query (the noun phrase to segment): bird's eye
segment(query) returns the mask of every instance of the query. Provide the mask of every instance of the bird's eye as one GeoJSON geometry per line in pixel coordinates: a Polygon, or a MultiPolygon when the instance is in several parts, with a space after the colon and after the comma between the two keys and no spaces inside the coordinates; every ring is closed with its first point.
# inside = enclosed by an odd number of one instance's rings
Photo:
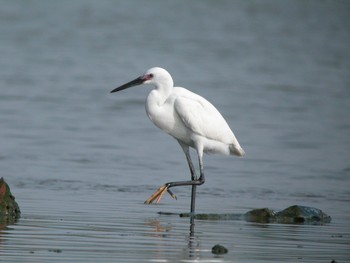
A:
{"type": "Polygon", "coordinates": [[[154,75],[151,73],[149,74],[145,74],[139,78],[143,79],[141,80],[144,81],[145,81],[153,79],[154,75]]]}

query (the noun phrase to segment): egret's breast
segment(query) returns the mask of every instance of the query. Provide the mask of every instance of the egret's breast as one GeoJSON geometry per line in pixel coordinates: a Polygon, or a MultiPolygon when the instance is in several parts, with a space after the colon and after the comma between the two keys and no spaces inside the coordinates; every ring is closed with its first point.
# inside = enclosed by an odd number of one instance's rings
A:
{"type": "Polygon", "coordinates": [[[186,143],[190,142],[189,141],[189,136],[188,131],[186,127],[181,120],[174,109],[174,100],[170,96],[162,105],[158,105],[147,102],[146,105],[146,112],[151,121],[159,128],[170,135],[177,139],[186,143]]]}

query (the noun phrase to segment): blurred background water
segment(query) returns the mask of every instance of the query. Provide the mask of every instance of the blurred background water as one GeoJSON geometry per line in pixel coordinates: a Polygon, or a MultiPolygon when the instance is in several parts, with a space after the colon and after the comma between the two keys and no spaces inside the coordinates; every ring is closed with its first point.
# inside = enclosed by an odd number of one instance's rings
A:
{"type": "Polygon", "coordinates": [[[13,262],[166,262],[196,260],[200,262],[329,262],[334,259],[343,262],[350,262],[350,161],[350,5],[348,1],[184,1],[116,1],[64,0],[60,1],[18,0],[10,1],[0,0],[0,174],[9,184],[21,208],[22,216],[18,223],[0,229],[0,261],[13,262]],[[174,201],[166,196],[158,206],[146,206],[142,203],[159,185],[169,181],[188,179],[189,173],[183,152],[175,140],[153,126],[144,112],[144,101],[151,87],[144,86],[116,94],[109,94],[110,90],[138,76],[152,66],[164,66],[172,75],[176,85],[185,87],[209,99],[222,112],[247,153],[244,159],[221,156],[205,156],[206,183],[197,190],[197,211],[204,213],[243,213],[252,208],[267,207],[278,210],[294,204],[318,207],[333,217],[332,223],[324,226],[259,225],[238,221],[196,221],[194,235],[190,233],[190,221],[172,216],[158,216],[157,211],[185,212],[189,210],[190,188],[174,188],[179,200],[174,201]],[[225,245],[230,252],[222,257],[212,256],[210,248],[217,243],[225,245]]]}

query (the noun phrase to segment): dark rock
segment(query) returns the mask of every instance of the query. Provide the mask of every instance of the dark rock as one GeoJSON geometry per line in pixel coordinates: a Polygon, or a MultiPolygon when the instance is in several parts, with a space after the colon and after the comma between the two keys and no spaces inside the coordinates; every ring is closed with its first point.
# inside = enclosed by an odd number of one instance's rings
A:
{"type": "Polygon", "coordinates": [[[244,215],[245,220],[249,222],[266,223],[296,224],[314,224],[318,225],[319,224],[330,223],[331,217],[326,214],[321,210],[316,208],[296,205],[293,205],[279,212],[275,212],[272,210],[266,208],[260,209],[255,209],[248,212],[244,215]]]}
{"type": "Polygon", "coordinates": [[[180,217],[193,217],[194,219],[203,220],[236,220],[241,218],[241,215],[233,214],[217,214],[213,213],[205,214],[196,214],[186,213],[182,213],[181,212],[180,217]]]}
{"type": "Polygon", "coordinates": [[[331,217],[329,216],[321,210],[316,208],[297,205],[293,205],[279,212],[276,212],[268,208],[256,209],[251,210],[244,214],[233,213],[217,214],[216,213],[200,214],[183,213],[179,214],[160,212],[158,214],[167,215],[178,215],[181,217],[191,217],[198,220],[245,220],[249,222],[264,223],[270,223],[293,224],[304,224],[319,225],[329,223],[331,222],[331,217]]]}
{"type": "Polygon", "coordinates": [[[215,254],[224,254],[228,253],[228,249],[223,246],[219,244],[215,245],[212,249],[212,253],[215,254]]]}
{"type": "Polygon", "coordinates": [[[254,209],[244,214],[244,217],[246,221],[250,222],[265,223],[269,223],[274,221],[275,213],[274,211],[267,208],[264,208],[260,209],[254,209]]]}
{"type": "Polygon", "coordinates": [[[15,222],[20,216],[20,210],[15,198],[11,193],[10,189],[8,185],[3,178],[0,178],[0,224],[3,225],[11,224],[15,222]]]}
{"type": "Polygon", "coordinates": [[[316,208],[296,205],[287,208],[275,214],[275,220],[277,223],[292,224],[317,224],[330,223],[331,221],[331,217],[326,214],[321,210],[316,208]]]}

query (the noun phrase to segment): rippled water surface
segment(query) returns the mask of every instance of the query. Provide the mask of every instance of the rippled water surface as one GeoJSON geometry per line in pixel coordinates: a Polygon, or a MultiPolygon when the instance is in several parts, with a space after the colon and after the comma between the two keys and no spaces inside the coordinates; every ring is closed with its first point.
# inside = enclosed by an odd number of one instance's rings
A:
{"type": "Polygon", "coordinates": [[[0,174],[9,184],[23,214],[15,224],[0,227],[0,261],[7,262],[313,262],[350,262],[350,117],[350,30],[350,6],[348,1],[148,1],[39,1],[0,1],[0,174]],[[144,100],[151,87],[144,86],[116,94],[109,94],[110,90],[136,77],[151,66],[160,66],[170,70],[176,85],[186,87],[207,98],[220,110],[234,131],[246,152],[246,157],[242,159],[223,156],[205,156],[206,183],[197,190],[197,212],[202,213],[244,213],[250,209],[267,207],[278,211],[295,204],[317,207],[332,216],[332,223],[324,225],[291,225],[250,223],[240,220],[216,221],[196,220],[192,226],[189,219],[171,215],[159,215],[158,211],[178,213],[189,212],[190,188],[174,188],[178,201],[165,196],[159,205],[146,206],[142,202],[164,182],[189,179],[189,174],[185,158],[176,141],[153,126],[144,112],[144,100]],[[230,252],[220,256],[212,255],[211,248],[216,244],[224,245],[230,252]]]}

